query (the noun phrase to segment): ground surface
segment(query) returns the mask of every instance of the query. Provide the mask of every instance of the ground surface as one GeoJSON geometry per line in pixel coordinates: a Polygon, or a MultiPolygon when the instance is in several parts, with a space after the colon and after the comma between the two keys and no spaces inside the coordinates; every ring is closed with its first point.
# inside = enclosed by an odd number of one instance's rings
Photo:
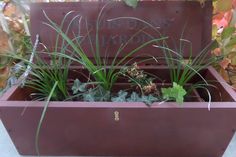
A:
{"type": "MultiPolygon", "coordinates": [[[[35,157],[33,156],[20,156],[17,151],[12,142],[1,121],[0,119],[0,157],[35,157]]],[[[235,135],[232,140],[232,141],[228,147],[228,148],[223,156],[224,157],[236,157],[236,133],[235,135]]]]}

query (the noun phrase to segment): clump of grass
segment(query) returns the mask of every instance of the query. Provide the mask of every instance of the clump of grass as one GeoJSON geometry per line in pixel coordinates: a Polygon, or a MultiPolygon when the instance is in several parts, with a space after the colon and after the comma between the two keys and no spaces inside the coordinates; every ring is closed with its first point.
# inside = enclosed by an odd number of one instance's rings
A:
{"type": "MultiPolygon", "coordinates": [[[[58,55],[71,60],[80,64],[86,69],[89,71],[90,75],[94,78],[95,82],[99,82],[99,85],[107,91],[111,91],[112,88],[114,84],[117,80],[121,73],[121,69],[126,66],[128,62],[127,60],[143,48],[148,45],[156,43],[164,40],[168,38],[167,37],[155,38],[141,44],[141,45],[134,49],[129,52],[123,52],[123,54],[125,54],[122,59],[118,60],[118,57],[133,38],[141,32],[141,30],[134,34],[127,42],[120,46],[120,47],[117,51],[115,56],[110,65],[106,60],[106,58],[102,58],[100,52],[99,31],[100,19],[104,6],[98,16],[96,24],[96,32],[95,43],[91,43],[91,50],[93,53],[94,57],[94,61],[93,61],[88,57],[86,52],[84,51],[82,47],[82,43],[78,42],[76,42],[68,37],[57,24],[50,19],[44,11],[45,18],[50,22],[44,24],[47,25],[57,32],[68,45],[73,49],[74,55],[70,56],[66,54],[62,54],[60,53],[56,55],[58,55]],[[120,70],[116,68],[121,66],[120,70]]],[[[91,42],[90,35],[89,31],[88,34],[88,38],[91,42]]]]}

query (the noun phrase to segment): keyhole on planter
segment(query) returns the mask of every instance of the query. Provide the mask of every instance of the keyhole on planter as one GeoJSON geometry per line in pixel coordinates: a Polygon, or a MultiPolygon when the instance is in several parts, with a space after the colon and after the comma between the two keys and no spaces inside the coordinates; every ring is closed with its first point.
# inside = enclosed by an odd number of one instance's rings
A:
{"type": "Polygon", "coordinates": [[[119,112],[117,111],[115,111],[114,114],[114,120],[118,122],[120,120],[119,116],[119,112]]]}

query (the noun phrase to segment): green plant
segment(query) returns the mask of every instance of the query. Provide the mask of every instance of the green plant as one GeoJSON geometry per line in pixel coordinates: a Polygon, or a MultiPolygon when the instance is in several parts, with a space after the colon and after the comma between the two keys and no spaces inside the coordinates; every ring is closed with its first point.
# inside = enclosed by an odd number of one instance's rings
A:
{"type": "MultiPolygon", "coordinates": [[[[36,100],[46,100],[51,91],[54,86],[54,83],[57,82],[57,86],[56,86],[54,91],[51,96],[50,100],[57,101],[67,100],[70,96],[67,79],[68,81],[69,68],[71,64],[71,60],[70,59],[55,55],[58,53],[64,54],[68,51],[66,43],[62,40],[60,44],[59,35],[57,35],[55,44],[55,48],[53,52],[49,52],[49,50],[45,49],[46,52],[40,52],[36,51],[37,47],[39,43],[39,36],[37,36],[31,55],[29,59],[18,55],[14,53],[10,53],[5,56],[24,62],[26,65],[26,69],[24,65],[21,69],[24,73],[21,78],[24,86],[28,87],[33,89],[35,92],[30,95],[36,100]],[[49,57],[51,61],[45,60],[45,56],[49,57]],[[44,55],[44,57],[41,56],[44,55]]],[[[60,27],[63,27],[66,19],[70,13],[65,15],[65,19],[61,22],[60,27]]],[[[68,25],[66,32],[67,33],[71,25],[68,25]]]]}
{"type": "Polygon", "coordinates": [[[99,85],[107,91],[111,91],[112,88],[114,84],[118,78],[120,74],[120,70],[116,67],[121,67],[120,69],[126,65],[127,63],[127,59],[136,53],[144,47],[151,44],[159,42],[168,38],[164,37],[156,39],[156,38],[148,41],[142,44],[129,52],[125,52],[124,54],[125,54],[123,58],[119,60],[117,59],[119,54],[121,53],[128,44],[133,37],[137,35],[137,34],[141,32],[139,31],[135,34],[124,44],[118,49],[114,58],[111,64],[107,64],[106,58],[102,59],[100,56],[100,52],[99,31],[100,19],[103,9],[104,11],[105,6],[104,6],[98,16],[96,24],[96,29],[95,46],[91,41],[91,39],[88,31],[88,39],[90,40],[91,48],[92,53],[93,51],[94,58],[94,62],[90,59],[88,57],[86,52],[82,49],[81,42],[76,42],[72,39],[71,39],[64,33],[60,27],[49,18],[45,12],[44,13],[45,16],[49,22],[50,23],[44,23],[56,31],[67,43],[72,48],[76,55],[70,56],[62,53],[56,54],[69,59],[82,65],[83,65],[84,68],[88,70],[95,80],[95,81],[99,83],[99,85]],[[92,48],[95,47],[95,50],[92,48]]]}
{"type": "MultiPolygon", "coordinates": [[[[185,90],[186,85],[193,77],[197,75],[201,78],[202,82],[196,82],[190,89],[185,91],[188,95],[194,89],[201,88],[205,89],[207,91],[209,98],[209,107],[210,105],[211,96],[209,91],[206,86],[210,86],[203,76],[201,75],[200,71],[206,68],[219,60],[221,58],[217,58],[210,56],[208,52],[218,46],[217,42],[214,40],[211,42],[200,52],[198,54],[195,58],[192,58],[192,43],[189,41],[182,38],[184,33],[185,32],[182,32],[181,37],[179,44],[179,50],[174,50],[169,48],[167,42],[163,41],[161,46],[159,43],[152,45],[155,47],[161,49],[164,55],[164,57],[152,57],[157,63],[158,64],[160,59],[161,60],[165,60],[166,63],[170,72],[170,76],[171,82],[176,84],[177,85],[170,87],[173,89],[167,88],[170,89],[166,91],[170,91],[172,90],[177,91],[175,92],[180,91],[183,93],[182,90],[175,90],[177,86],[181,86],[185,90]],[[184,58],[183,55],[184,48],[186,43],[190,44],[189,54],[189,58],[184,58]]],[[[119,18],[109,19],[109,21],[119,20],[123,20],[127,19],[134,20],[138,21],[142,23],[148,28],[152,30],[158,35],[162,37],[162,35],[157,28],[150,23],[141,19],[134,17],[117,17],[119,18]]],[[[173,98],[180,103],[184,102],[179,100],[184,100],[184,98],[179,99],[181,98],[178,96],[176,97],[171,97],[173,98]]],[[[149,33],[146,33],[150,38],[155,39],[155,36],[149,33]]],[[[166,93],[168,92],[164,92],[165,94],[161,93],[165,96],[163,97],[168,97],[166,93]]],[[[186,94],[179,94],[184,97],[185,95],[186,94]]],[[[178,93],[175,94],[178,95],[178,93]]]]}
{"type": "Polygon", "coordinates": [[[175,100],[177,103],[182,104],[184,100],[184,97],[187,93],[185,89],[184,90],[183,86],[178,85],[177,83],[173,82],[173,87],[166,88],[162,88],[161,90],[163,95],[163,99],[170,100],[175,100]]]}
{"type": "Polygon", "coordinates": [[[156,102],[160,100],[162,99],[157,98],[156,95],[152,94],[145,95],[141,95],[136,92],[132,92],[130,95],[128,92],[121,90],[120,90],[117,95],[112,97],[111,101],[114,102],[142,102],[146,104],[146,105],[150,105],[154,102],[156,102]]]}
{"type": "Polygon", "coordinates": [[[53,95],[53,94],[55,91],[58,84],[57,80],[53,85],[52,89],[50,89],[49,94],[46,100],[44,101],[46,101],[41,115],[38,126],[36,131],[35,142],[35,146],[37,155],[40,156],[39,143],[39,137],[42,124],[46,114],[47,109],[53,95]]]}
{"type": "MultiPolygon", "coordinates": [[[[179,52],[168,48],[167,44],[165,43],[165,47],[161,46],[154,46],[161,49],[162,49],[165,56],[165,59],[170,71],[171,82],[173,82],[173,86],[170,88],[163,88],[162,91],[163,97],[167,99],[172,98],[174,98],[179,104],[183,103],[184,97],[187,93],[191,93],[193,89],[202,88],[206,90],[208,94],[209,98],[209,106],[210,104],[211,96],[209,90],[206,88],[210,85],[201,74],[200,72],[204,69],[216,62],[217,62],[217,60],[214,56],[210,57],[208,52],[216,47],[217,45],[216,41],[211,42],[200,52],[198,54],[195,58],[192,58],[192,47],[191,42],[188,41],[183,39],[180,39],[180,43],[179,52]],[[202,81],[196,83],[192,85],[192,87],[187,90],[185,89],[186,85],[192,78],[196,76],[196,75],[201,78],[202,81]],[[190,43],[189,58],[185,59],[182,54],[183,54],[183,50],[184,44],[181,42],[186,42],[190,43]]],[[[155,60],[157,60],[156,57],[155,60]]]]}
{"type": "Polygon", "coordinates": [[[152,77],[148,75],[151,75],[151,74],[146,73],[145,71],[140,69],[136,62],[135,63],[128,67],[124,68],[124,70],[122,70],[122,75],[128,78],[128,80],[131,84],[132,85],[139,88],[139,89],[142,94],[142,95],[146,95],[152,93],[156,95],[157,96],[159,96],[159,92],[155,83],[153,82],[156,78],[156,75],[154,78],[153,74],[152,77]]]}
{"type": "MultiPolygon", "coordinates": [[[[5,1],[7,0],[1,0],[0,3],[0,54],[5,54],[9,52],[10,51],[22,57],[25,57],[27,53],[31,51],[32,48],[30,40],[30,35],[28,26],[27,21],[28,23],[28,10],[24,0],[11,0],[5,1]]],[[[0,63],[0,87],[2,91],[5,91],[15,83],[11,80],[15,80],[15,75],[12,71],[11,68],[15,66],[15,64],[18,64],[19,60],[15,60],[13,59],[9,60],[8,57],[1,56],[0,63]]]]}

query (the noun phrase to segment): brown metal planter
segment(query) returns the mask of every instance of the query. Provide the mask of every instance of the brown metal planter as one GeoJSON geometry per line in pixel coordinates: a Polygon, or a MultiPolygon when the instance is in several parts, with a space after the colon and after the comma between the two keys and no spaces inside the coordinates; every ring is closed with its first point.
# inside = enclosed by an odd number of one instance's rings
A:
{"type": "MultiPolygon", "coordinates": [[[[222,100],[220,101],[219,91],[215,90],[211,91],[213,98],[211,105],[211,112],[207,108],[207,102],[186,102],[181,106],[173,102],[167,102],[163,104],[155,103],[149,107],[142,103],[133,103],[93,102],[51,102],[48,109],[42,128],[40,136],[40,149],[41,155],[89,155],[142,156],[155,156],[172,157],[176,156],[207,157],[211,156],[216,157],[222,156],[234,133],[236,128],[236,102],[236,94],[229,88],[221,83],[216,83],[222,94],[222,100]]],[[[8,132],[20,154],[27,155],[35,155],[35,134],[44,103],[40,102],[25,101],[27,94],[27,90],[18,87],[14,87],[5,94],[0,103],[0,108],[1,118],[8,132]]],[[[209,67],[205,72],[204,76],[210,80],[215,80],[222,82],[223,80],[213,68],[209,67]]],[[[165,74],[163,69],[157,69],[165,74]]],[[[202,91],[199,91],[200,96],[202,91]]]]}
{"type": "MultiPolygon", "coordinates": [[[[121,103],[109,102],[50,102],[44,122],[41,130],[39,143],[41,155],[80,155],[123,156],[149,156],[172,157],[221,157],[236,130],[236,93],[230,88],[226,84],[219,74],[211,67],[208,68],[201,72],[205,79],[215,81],[214,84],[219,90],[211,89],[212,98],[211,111],[208,111],[207,102],[186,102],[181,106],[173,102],[166,102],[162,104],[156,103],[149,107],[142,103],[129,103],[125,102],[121,103]]],[[[184,23],[188,20],[187,35],[187,39],[191,40],[194,46],[193,48],[195,56],[211,39],[211,16],[212,8],[211,1],[206,2],[205,7],[202,9],[198,2],[170,1],[163,2],[157,1],[143,1],[137,9],[131,9],[119,2],[114,2],[116,7],[110,10],[108,15],[112,18],[123,15],[137,16],[141,18],[153,19],[157,18],[160,25],[166,29],[160,30],[166,35],[171,35],[175,40],[179,39],[184,23]],[[162,12],[163,17],[158,14],[154,15],[155,11],[162,12]],[[191,18],[186,15],[195,15],[191,18]],[[116,14],[121,12],[124,14],[116,14]]],[[[20,154],[27,155],[35,155],[35,138],[36,130],[43,107],[45,102],[37,102],[27,100],[29,93],[26,89],[15,86],[8,91],[1,99],[0,104],[0,116],[8,132],[20,154]]],[[[62,15],[71,10],[78,9],[83,14],[94,19],[104,3],[100,2],[83,2],[79,3],[32,4],[32,35],[39,34],[42,42],[47,43],[51,49],[54,38],[56,37],[45,34],[53,33],[39,22],[45,20],[42,15],[41,9],[44,9],[51,18],[54,13],[59,16],[52,18],[57,21],[61,20],[62,15]]],[[[167,79],[169,77],[166,68],[155,66],[147,67],[153,73],[158,73],[163,77],[167,79]]],[[[114,33],[113,27],[109,26],[103,29],[105,36],[109,36],[110,33],[114,33]]],[[[147,51],[156,56],[160,55],[150,47],[147,47],[143,53],[147,51]]],[[[121,33],[132,31],[128,28],[120,30],[121,33]]],[[[204,92],[199,89],[198,94],[204,98],[204,92]]],[[[114,48],[118,47],[114,41],[110,46],[114,48]]],[[[135,41],[131,47],[138,45],[135,41]]],[[[185,57],[189,56],[186,52],[185,57]]],[[[193,82],[198,80],[196,77],[193,82]]]]}

